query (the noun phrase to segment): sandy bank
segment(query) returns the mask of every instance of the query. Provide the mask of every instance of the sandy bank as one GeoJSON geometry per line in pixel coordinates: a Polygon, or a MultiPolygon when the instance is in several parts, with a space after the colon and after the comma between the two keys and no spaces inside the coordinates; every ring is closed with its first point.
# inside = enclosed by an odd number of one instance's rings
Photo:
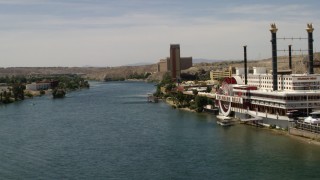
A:
{"type": "MultiPolygon", "coordinates": [[[[171,100],[169,99],[166,99],[165,102],[170,105],[176,107],[178,106],[171,100]]],[[[197,112],[195,110],[191,110],[190,108],[177,108],[177,109],[190,112],[197,112]]]]}

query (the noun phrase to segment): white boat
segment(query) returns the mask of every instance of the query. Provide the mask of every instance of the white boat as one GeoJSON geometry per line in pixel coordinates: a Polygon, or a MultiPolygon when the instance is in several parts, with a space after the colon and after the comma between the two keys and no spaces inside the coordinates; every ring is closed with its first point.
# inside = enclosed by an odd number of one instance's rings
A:
{"type": "Polygon", "coordinates": [[[225,127],[228,126],[232,126],[233,124],[233,122],[229,120],[219,120],[221,121],[217,121],[217,125],[218,124],[225,127]]]}
{"type": "Polygon", "coordinates": [[[233,125],[232,119],[230,117],[222,115],[217,115],[216,117],[218,118],[217,123],[218,124],[222,126],[229,126],[233,125]]]}
{"type": "Polygon", "coordinates": [[[311,115],[304,119],[305,124],[306,123],[313,124],[319,124],[320,122],[320,113],[319,111],[317,112],[313,112],[309,114],[311,115]]]}
{"type": "Polygon", "coordinates": [[[203,107],[204,111],[209,113],[217,115],[219,113],[219,109],[215,107],[212,105],[207,105],[203,107]]]}
{"type": "Polygon", "coordinates": [[[220,120],[222,121],[231,120],[231,118],[227,116],[221,115],[217,115],[216,117],[220,120]]]}

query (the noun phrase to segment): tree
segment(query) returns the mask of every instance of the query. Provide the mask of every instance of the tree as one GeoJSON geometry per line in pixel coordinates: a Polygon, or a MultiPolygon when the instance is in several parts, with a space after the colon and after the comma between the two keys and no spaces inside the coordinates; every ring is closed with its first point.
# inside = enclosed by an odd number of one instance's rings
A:
{"type": "Polygon", "coordinates": [[[198,94],[195,98],[196,111],[198,112],[202,112],[203,110],[203,106],[207,105],[208,103],[208,98],[204,96],[199,96],[198,94]]]}
{"type": "Polygon", "coordinates": [[[156,97],[161,97],[163,95],[161,91],[161,87],[160,84],[158,84],[156,90],[156,91],[153,95],[156,97]]]}
{"type": "Polygon", "coordinates": [[[192,90],[193,94],[193,95],[197,96],[198,94],[198,92],[196,89],[192,90]]]}
{"type": "Polygon", "coordinates": [[[166,91],[171,91],[174,87],[175,89],[176,85],[172,83],[168,84],[167,84],[165,88],[166,88],[166,91]]]}
{"type": "Polygon", "coordinates": [[[64,89],[59,89],[57,88],[52,91],[53,98],[61,98],[65,97],[66,92],[65,91],[64,89]]]}
{"type": "Polygon", "coordinates": [[[18,100],[24,100],[24,91],[26,88],[24,85],[20,84],[14,84],[12,87],[12,91],[15,101],[18,100]]]}
{"type": "Polygon", "coordinates": [[[40,90],[40,95],[44,95],[45,93],[45,91],[44,90],[40,90]]]}
{"type": "Polygon", "coordinates": [[[161,86],[163,86],[167,84],[171,84],[173,82],[171,77],[169,73],[165,73],[162,78],[162,81],[160,82],[161,86]]]}
{"type": "Polygon", "coordinates": [[[212,91],[212,87],[208,86],[207,87],[206,91],[209,93],[212,91]]]}
{"type": "Polygon", "coordinates": [[[82,80],[80,86],[82,88],[90,88],[90,85],[88,81],[86,81],[82,80]]]}
{"type": "Polygon", "coordinates": [[[4,100],[2,102],[6,104],[9,103],[11,103],[12,102],[10,98],[11,94],[10,92],[5,91],[3,92],[4,100]]]}
{"type": "Polygon", "coordinates": [[[185,100],[186,99],[184,94],[180,91],[179,90],[176,96],[177,100],[178,100],[179,104],[183,104],[183,103],[185,100]]]}

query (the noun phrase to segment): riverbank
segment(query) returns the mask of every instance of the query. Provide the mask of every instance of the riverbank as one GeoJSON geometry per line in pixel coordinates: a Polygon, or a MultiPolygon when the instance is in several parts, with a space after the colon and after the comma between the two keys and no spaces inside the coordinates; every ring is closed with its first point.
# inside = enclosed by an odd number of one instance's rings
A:
{"type": "Polygon", "coordinates": [[[176,108],[180,110],[191,112],[197,112],[195,110],[191,110],[191,109],[186,107],[184,108],[178,108],[176,104],[171,100],[167,98],[167,99],[164,100],[165,102],[174,108],[176,108]]]}
{"type": "Polygon", "coordinates": [[[288,137],[305,143],[307,144],[311,144],[315,145],[320,146],[320,142],[314,139],[311,139],[306,137],[294,135],[289,133],[289,131],[282,130],[278,129],[262,128],[260,129],[266,130],[274,134],[279,135],[287,136],[288,137]]]}
{"type": "MultiPolygon", "coordinates": [[[[241,124],[239,120],[236,121],[239,122],[235,124],[240,124],[248,126],[250,126],[253,128],[258,128],[262,130],[267,131],[273,134],[278,135],[286,136],[295,140],[306,143],[306,144],[310,144],[320,146],[320,142],[314,139],[312,139],[305,137],[295,135],[291,134],[290,134],[288,130],[278,129],[273,129],[266,127],[257,127],[246,124],[241,124]]],[[[169,105],[180,110],[184,111],[193,112],[197,112],[194,110],[189,109],[191,108],[177,108],[177,105],[171,100],[167,98],[167,99],[163,100],[169,105]]]]}

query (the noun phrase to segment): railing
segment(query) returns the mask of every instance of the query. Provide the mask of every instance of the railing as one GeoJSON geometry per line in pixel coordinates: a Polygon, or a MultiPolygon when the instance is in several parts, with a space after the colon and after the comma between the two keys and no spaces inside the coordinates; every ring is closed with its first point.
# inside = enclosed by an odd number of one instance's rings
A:
{"type": "Polygon", "coordinates": [[[298,121],[294,123],[293,126],[294,127],[298,129],[299,129],[315,133],[320,134],[320,128],[319,124],[312,124],[298,121]]]}

